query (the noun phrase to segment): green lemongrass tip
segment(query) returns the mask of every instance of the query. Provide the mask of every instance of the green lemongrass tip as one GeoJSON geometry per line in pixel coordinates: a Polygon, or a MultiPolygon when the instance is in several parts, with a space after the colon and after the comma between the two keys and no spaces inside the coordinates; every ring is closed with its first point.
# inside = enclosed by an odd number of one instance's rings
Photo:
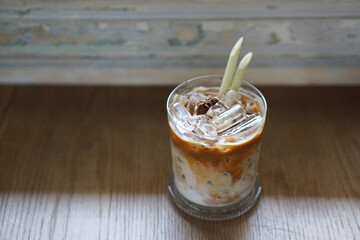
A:
{"type": "Polygon", "coordinates": [[[230,54],[228,61],[223,78],[219,92],[219,96],[220,96],[225,93],[225,91],[229,88],[235,71],[236,65],[240,50],[243,40],[243,38],[241,37],[234,46],[230,54]]]}
{"type": "Polygon", "coordinates": [[[231,85],[231,89],[238,91],[240,87],[246,70],[251,60],[253,54],[252,53],[251,51],[244,56],[240,62],[235,74],[235,76],[231,85]]]}

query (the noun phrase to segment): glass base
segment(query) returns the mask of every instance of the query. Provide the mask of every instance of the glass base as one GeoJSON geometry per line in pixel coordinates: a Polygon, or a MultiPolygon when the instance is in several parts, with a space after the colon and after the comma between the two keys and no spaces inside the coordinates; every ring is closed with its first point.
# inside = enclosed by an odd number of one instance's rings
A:
{"type": "Polygon", "coordinates": [[[196,204],[184,198],[177,189],[175,185],[173,175],[170,176],[168,186],[169,193],[176,204],[181,210],[193,216],[201,219],[210,220],[226,220],[234,218],[242,215],[248,211],[253,207],[261,192],[261,178],[259,174],[257,174],[255,183],[253,188],[249,194],[242,200],[233,204],[225,206],[219,207],[208,207],[196,204]]]}

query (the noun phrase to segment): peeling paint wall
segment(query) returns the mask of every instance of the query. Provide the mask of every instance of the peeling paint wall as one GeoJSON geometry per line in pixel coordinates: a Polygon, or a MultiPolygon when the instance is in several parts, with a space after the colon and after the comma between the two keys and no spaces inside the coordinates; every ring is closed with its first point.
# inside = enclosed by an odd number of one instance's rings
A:
{"type": "MultiPolygon", "coordinates": [[[[331,9],[331,4],[339,4],[339,0],[331,2],[327,17],[322,8],[310,1],[302,1],[301,5],[283,5],[284,1],[279,1],[263,4],[246,3],[242,9],[242,2],[226,1],[226,7],[214,0],[212,5],[205,8],[197,7],[193,12],[190,6],[204,1],[186,1],[182,3],[187,8],[180,8],[179,13],[174,0],[169,5],[157,0],[161,6],[146,5],[146,1],[137,1],[144,5],[101,8],[94,3],[94,9],[89,5],[85,8],[81,1],[76,2],[79,9],[66,10],[66,4],[62,5],[57,1],[56,10],[49,8],[30,8],[42,4],[38,2],[25,3],[29,6],[20,5],[16,0],[13,4],[4,0],[0,6],[0,82],[12,82],[10,68],[16,71],[24,67],[42,68],[46,66],[66,68],[66,62],[71,61],[74,67],[84,67],[82,59],[87,59],[86,66],[113,69],[137,68],[141,73],[142,69],[149,68],[160,71],[162,66],[180,69],[177,78],[181,79],[181,72],[193,68],[212,68],[222,69],[226,63],[226,59],[233,45],[240,36],[245,36],[243,52],[252,51],[255,56],[251,68],[311,68],[312,64],[322,68],[354,68],[351,82],[357,83],[360,79],[355,69],[360,68],[360,10],[360,3],[351,1],[344,5],[335,5],[343,8],[331,9]],[[254,16],[243,17],[247,8],[254,12],[254,16]],[[302,9],[314,9],[302,16],[297,12],[302,9]],[[295,17],[288,17],[290,11],[294,11],[295,17]],[[232,18],[224,18],[226,10],[232,18]],[[241,9],[238,16],[235,9],[241,9]],[[210,16],[205,15],[208,8],[210,16]],[[309,18],[306,14],[313,14],[309,18]],[[108,64],[110,59],[113,64],[108,64]]],[[[153,80],[147,79],[144,71],[143,84],[153,80]]],[[[180,81],[169,79],[169,84],[180,81]]],[[[327,1],[316,1],[317,4],[327,1]]],[[[15,81],[22,82],[17,77],[15,81]]]]}
{"type": "Polygon", "coordinates": [[[48,23],[21,23],[17,24],[9,23],[0,23],[0,56],[39,56],[43,57],[52,56],[111,57],[188,57],[197,56],[226,57],[232,46],[239,36],[245,36],[244,49],[254,51],[257,56],[266,57],[310,56],[321,57],[345,56],[349,55],[360,56],[360,19],[348,19],[342,20],[326,19],[316,20],[283,20],[233,21],[152,21],[143,22],[128,21],[114,22],[101,22],[67,21],[48,23]]]}

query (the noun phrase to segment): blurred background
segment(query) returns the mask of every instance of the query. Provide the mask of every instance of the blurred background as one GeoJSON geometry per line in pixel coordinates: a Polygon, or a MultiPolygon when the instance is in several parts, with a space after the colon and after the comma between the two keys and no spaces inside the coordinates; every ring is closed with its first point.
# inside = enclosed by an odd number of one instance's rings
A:
{"type": "Polygon", "coordinates": [[[0,84],[111,85],[173,85],[196,76],[210,74],[223,74],[230,50],[241,35],[244,39],[241,57],[248,51],[255,53],[246,77],[251,83],[262,85],[343,85],[360,84],[360,3],[356,0],[251,0],[130,0],[114,1],[78,0],[74,1],[62,0],[0,0],[0,84]]]}

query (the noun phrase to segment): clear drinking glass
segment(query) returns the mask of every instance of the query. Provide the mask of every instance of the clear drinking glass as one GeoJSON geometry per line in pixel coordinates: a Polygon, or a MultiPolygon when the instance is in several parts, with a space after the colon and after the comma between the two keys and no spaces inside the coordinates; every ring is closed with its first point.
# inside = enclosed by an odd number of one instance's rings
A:
{"type": "Polygon", "coordinates": [[[167,101],[168,122],[170,127],[170,137],[172,157],[173,174],[170,176],[168,188],[171,196],[178,207],[190,215],[203,219],[212,220],[226,220],[242,215],[254,205],[261,191],[261,180],[257,170],[260,151],[260,140],[265,122],[267,107],[266,100],[260,91],[248,82],[243,81],[239,92],[249,98],[258,102],[262,113],[261,119],[247,128],[230,136],[219,136],[210,139],[185,129],[172,118],[170,108],[176,95],[189,93],[195,88],[200,86],[214,90],[218,90],[223,77],[219,75],[211,75],[193,78],[178,85],[170,94],[167,101]]]}

